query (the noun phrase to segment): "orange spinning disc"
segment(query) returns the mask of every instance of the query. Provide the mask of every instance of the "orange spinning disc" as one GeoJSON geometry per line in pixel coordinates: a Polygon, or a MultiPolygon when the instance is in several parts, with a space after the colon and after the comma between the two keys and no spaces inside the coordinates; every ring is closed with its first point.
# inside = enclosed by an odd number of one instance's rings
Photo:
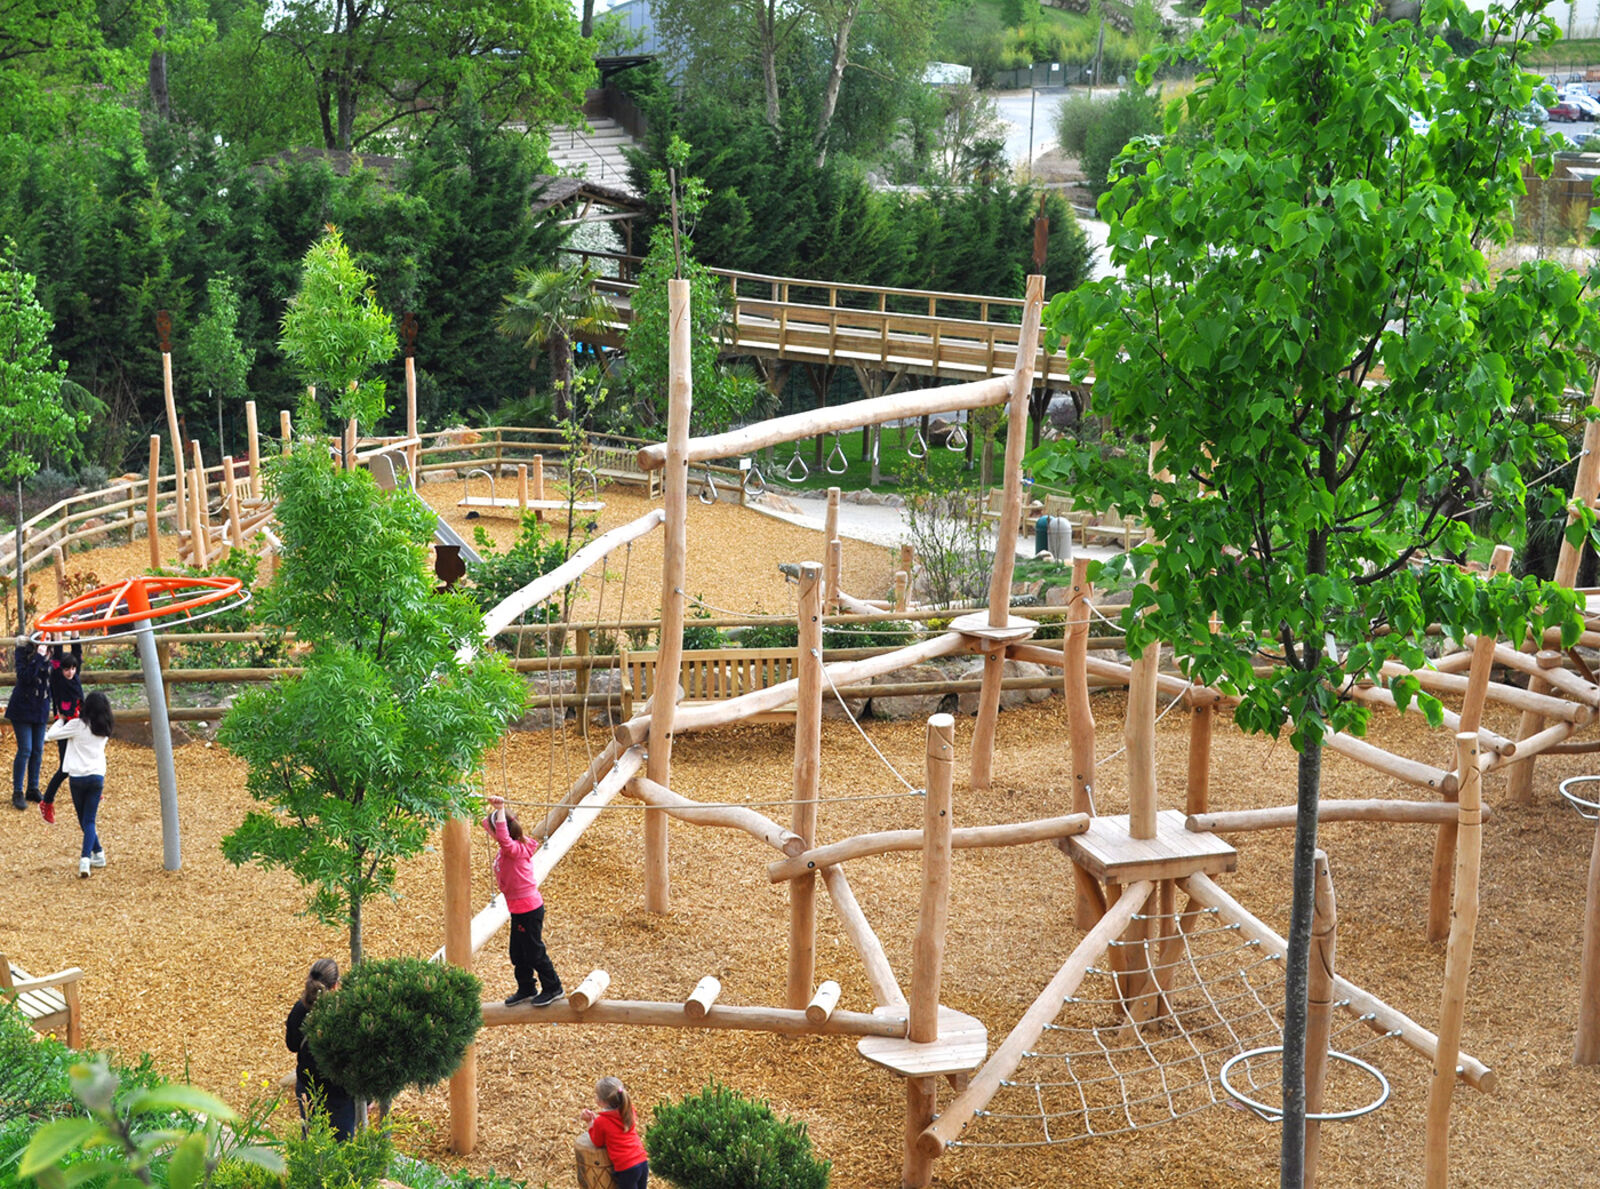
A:
{"type": "Polygon", "coordinates": [[[33,625],[38,636],[82,634],[88,632],[103,632],[148,620],[195,617],[201,609],[243,594],[242,581],[234,577],[190,577],[145,575],[104,586],[88,592],[38,618],[33,625]]]}

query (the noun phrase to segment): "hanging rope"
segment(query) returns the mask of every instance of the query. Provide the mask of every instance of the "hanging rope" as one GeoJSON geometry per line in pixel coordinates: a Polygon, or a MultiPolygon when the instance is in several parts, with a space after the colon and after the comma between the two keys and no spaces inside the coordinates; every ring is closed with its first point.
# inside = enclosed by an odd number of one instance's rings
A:
{"type": "MultiPolygon", "coordinates": [[[[904,778],[866,733],[840,693],[825,665],[821,665],[821,671],[839,704],[854,727],[871,749],[901,784],[914,795],[923,796],[926,791],[917,788],[904,778]]],[[[822,659],[820,651],[813,649],[810,654],[818,659],[819,665],[822,659]]]]}

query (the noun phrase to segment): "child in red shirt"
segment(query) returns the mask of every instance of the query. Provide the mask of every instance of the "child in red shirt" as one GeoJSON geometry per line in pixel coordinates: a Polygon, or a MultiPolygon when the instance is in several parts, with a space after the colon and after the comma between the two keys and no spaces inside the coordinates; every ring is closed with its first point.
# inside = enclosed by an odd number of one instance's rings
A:
{"type": "Polygon", "coordinates": [[[505,1000],[507,1007],[526,1002],[541,1008],[566,996],[560,980],[541,937],[545,908],[533,873],[533,857],[542,841],[536,838],[525,838],[518,819],[506,811],[504,798],[490,795],[487,799],[492,811],[483,824],[500,846],[493,865],[496,880],[511,915],[510,957],[517,983],[516,992],[505,1000]]]}
{"type": "Polygon", "coordinates": [[[635,1129],[635,1114],[628,1091],[616,1077],[605,1077],[596,1086],[596,1103],[600,1110],[584,1109],[580,1116],[582,1122],[589,1126],[589,1139],[596,1147],[605,1149],[613,1167],[613,1177],[618,1189],[646,1189],[649,1167],[645,1149],[635,1129]]]}

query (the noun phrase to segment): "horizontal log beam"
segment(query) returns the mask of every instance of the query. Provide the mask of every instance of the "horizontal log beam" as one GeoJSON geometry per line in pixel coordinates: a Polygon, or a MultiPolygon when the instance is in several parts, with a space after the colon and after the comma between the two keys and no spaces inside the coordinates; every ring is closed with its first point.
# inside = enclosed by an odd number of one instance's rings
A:
{"type": "MultiPolygon", "coordinates": [[[[1486,695],[1489,699],[1546,717],[1562,719],[1580,725],[1588,723],[1594,716],[1594,708],[1560,698],[1539,694],[1514,686],[1491,682],[1486,695]]],[[[1428,669],[1410,670],[1397,663],[1386,663],[1380,671],[1385,678],[1415,676],[1423,689],[1438,693],[1465,694],[1469,680],[1466,675],[1450,674],[1428,669]]]]}
{"type": "MultiPolygon", "coordinates": [[[[960,384],[889,395],[822,409],[804,411],[721,434],[689,439],[687,459],[691,463],[749,454],[761,448],[880,423],[947,412],[984,408],[1003,403],[1008,398],[1013,380],[1009,374],[960,384]]],[[[664,442],[641,448],[636,454],[640,467],[646,471],[662,469],[667,458],[664,442]]]]}
{"type": "Polygon", "coordinates": [[[904,1038],[907,1028],[907,1016],[836,1011],[821,1021],[809,1019],[805,1009],[710,1004],[703,1016],[691,1017],[680,1002],[602,1000],[582,1011],[562,1000],[540,1008],[523,1005],[507,1007],[499,999],[482,1004],[484,1026],[536,1024],[607,1024],[656,1027],[754,1031],[791,1035],[871,1036],[904,1038]]]}
{"type": "Polygon", "coordinates": [[[649,806],[664,810],[670,816],[696,825],[738,829],[790,856],[800,854],[804,849],[804,838],[778,825],[770,819],[752,809],[723,805],[704,804],[691,800],[644,776],[634,776],[624,792],[649,806]]]}
{"type": "Polygon", "coordinates": [[[1397,755],[1341,731],[1324,735],[1323,746],[1378,771],[1415,786],[1434,790],[1448,797],[1460,788],[1457,774],[1397,755]]]}
{"type": "MultiPolygon", "coordinates": [[[[1157,674],[1157,689],[1159,694],[1170,697],[1183,696],[1189,706],[1214,705],[1219,703],[1236,704],[1239,699],[1209,687],[1191,684],[1185,677],[1169,674],[1157,674]]],[[[1008,659],[1062,668],[1064,663],[1062,650],[1045,645],[1021,643],[1007,645],[1006,654],[1008,659]]],[[[1086,660],[1086,668],[1090,676],[1118,685],[1127,685],[1131,676],[1131,666],[1104,658],[1089,656],[1086,660]]],[[[1091,637],[1087,646],[1092,649],[1097,645],[1091,637]]]]}
{"type": "MultiPolygon", "coordinates": [[[[1457,820],[1460,808],[1453,802],[1428,802],[1367,799],[1363,800],[1322,800],[1318,807],[1318,824],[1342,822],[1370,822],[1408,824],[1454,824],[1457,820]]],[[[1296,823],[1297,806],[1285,806],[1190,815],[1186,820],[1186,830],[1199,833],[1243,832],[1293,827],[1296,823]]],[[[1486,805],[1481,812],[1486,821],[1491,815],[1490,808],[1486,805]]]]}
{"type": "MultiPolygon", "coordinates": [[[[767,869],[771,882],[778,883],[839,863],[859,858],[900,851],[920,850],[923,845],[923,830],[907,829],[863,834],[805,852],[790,858],[769,863],[767,869]]],[[[1052,818],[989,826],[957,828],[951,831],[951,845],[955,850],[1018,845],[1063,838],[1085,832],[1091,823],[1089,814],[1077,813],[1052,818]]]]}
{"type": "MultiPolygon", "coordinates": [[[[1356,686],[1349,691],[1351,698],[1364,704],[1380,706],[1404,713],[1424,713],[1418,701],[1414,699],[1407,705],[1404,711],[1399,711],[1398,700],[1388,688],[1356,686]]],[[[1479,728],[1478,735],[1480,747],[1490,753],[1503,756],[1511,756],[1517,753],[1518,743],[1485,728],[1479,728]]],[[[1441,706],[1442,722],[1444,727],[1451,732],[1459,732],[1461,719],[1459,714],[1441,706]]]]}
{"type": "MultiPolygon", "coordinates": [[[[1376,1033],[1396,1032],[1403,1042],[1430,1061],[1436,1060],[1438,1037],[1399,1011],[1342,977],[1334,975],[1334,990],[1337,998],[1349,1001],[1349,1010],[1361,1017],[1372,1017],[1363,1021],[1376,1033]]],[[[1287,952],[1287,942],[1252,915],[1208,876],[1197,874],[1178,881],[1192,897],[1203,906],[1216,909],[1223,922],[1237,926],[1243,936],[1259,943],[1265,950],[1281,957],[1287,952]]],[[[1492,1093],[1497,1085],[1497,1073],[1466,1053],[1459,1053],[1456,1076],[1467,1084],[1486,1093],[1492,1093]]]]}

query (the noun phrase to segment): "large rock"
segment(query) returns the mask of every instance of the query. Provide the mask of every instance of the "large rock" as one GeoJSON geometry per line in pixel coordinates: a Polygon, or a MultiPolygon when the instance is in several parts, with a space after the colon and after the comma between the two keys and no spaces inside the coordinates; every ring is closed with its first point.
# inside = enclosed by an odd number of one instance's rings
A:
{"type": "MultiPolygon", "coordinates": [[[[1049,689],[1028,690],[1002,690],[1000,704],[1002,710],[1014,708],[1049,698],[1053,691],[1049,689]]],[[[1047,667],[1029,662],[1003,661],[1003,678],[1054,676],[1055,672],[1047,667]]],[[[977,715],[980,698],[979,692],[961,693],[959,700],[959,712],[964,715],[977,715]]],[[[972,657],[963,661],[963,676],[969,679],[981,679],[985,662],[981,657],[972,657]]]]}
{"type": "MultiPolygon", "coordinates": [[[[923,720],[938,712],[943,694],[930,694],[875,696],[872,700],[872,709],[875,717],[893,720],[923,720]]],[[[934,664],[920,664],[873,678],[871,682],[874,686],[918,682],[931,682],[949,680],[949,673],[934,664]]]]}

